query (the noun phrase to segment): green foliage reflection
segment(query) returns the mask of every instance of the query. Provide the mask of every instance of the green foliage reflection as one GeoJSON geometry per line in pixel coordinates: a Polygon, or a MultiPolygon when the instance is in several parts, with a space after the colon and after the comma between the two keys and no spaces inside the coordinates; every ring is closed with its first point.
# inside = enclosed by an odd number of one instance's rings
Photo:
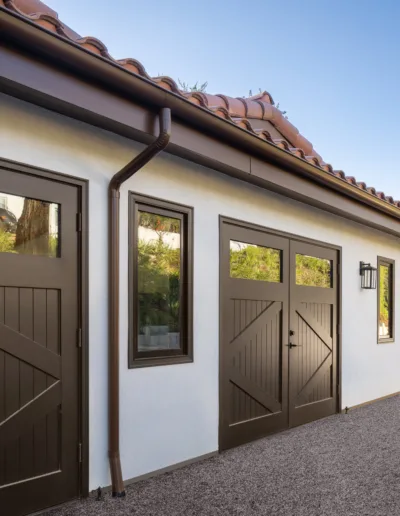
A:
{"type": "Polygon", "coordinates": [[[380,265],[379,272],[379,283],[380,281],[379,289],[380,287],[379,294],[380,300],[379,321],[382,326],[380,331],[382,332],[381,337],[389,336],[390,320],[390,287],[389,283],[390,279],[390,273],[388,265],[380,265]]]}
{"type": "Polygon", "coordinates": [[[230,252],[230,277],[235,278],[250,279],[255,280],[273,282],[281,282],[281,269],[280,265],[281,259],[281,252],[275,249],[252,245],[234,241],[231,241],[230,252]]]}
{"type": "MultiPolygon", "coordinates": [[[[233,278],[238,278],[272,282],[281,282],[281,251],[275,249],[234,241],[230,241],[230,276],[233,278]]],[[[327,288],[331,288],[331,264],[330,260],[298,254],[296,256],[296,285],[311,286],[327,288]]]]}
{"type": "Polygon", "coordinates": [[[0,227],[0,251],[1,253],[5,253],[16,252],[14,251],[15,243],[15,236],[6,231],[0,227]]]}
{"type": "Polygon", "coordinates": [[[180,292],[180,220],[140,211],[139,227],[150,231],[138,239],[138,283],[139,305],[139,332],[143,335],[145,326],[168,326],[168,332],[179,332],[180,292]]]}
{"type": "Polygon", "coordinates": [[[331,288],[331,263],[329,260],[300,254],[296,254],[296,285],[311,286],[327,288],[331,288]]]}

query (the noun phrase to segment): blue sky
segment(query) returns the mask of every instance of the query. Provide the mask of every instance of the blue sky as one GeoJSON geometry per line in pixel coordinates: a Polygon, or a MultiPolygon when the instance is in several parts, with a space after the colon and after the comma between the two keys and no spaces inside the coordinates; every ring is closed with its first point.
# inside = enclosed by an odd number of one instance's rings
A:
{"type": "Polygon", "coordinates": [[[204,0],[195,2],[176,0],[45,0],[47,4],[59,13],[59,18],[82,35],[90,35],[101,39],[115,58],[133,57],[141,61],[151,76],[162,74],[190,83],[208,81],[208,92],[239,96],[248,95],[249,91],[267,90],[287,113],[290,120],[314,146],[328,163],[400,200],[400,152],[398,143],[400,134],[400,2],[396,0],[268,0],[248,2],[236,0],[204,0]]]}

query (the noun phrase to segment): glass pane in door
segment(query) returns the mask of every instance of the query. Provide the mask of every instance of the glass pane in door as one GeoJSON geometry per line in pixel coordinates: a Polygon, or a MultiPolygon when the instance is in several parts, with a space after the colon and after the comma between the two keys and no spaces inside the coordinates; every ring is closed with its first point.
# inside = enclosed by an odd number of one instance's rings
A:
{"type": "Polygon", "coordinates": [[[0,252],[5,253],[36,255],[51,257],[60,257],[59,221],[60,209],[58,204],[0,192],[0,252]]]}
{"type": "Polygon", "coordinates": [[[332,279],[331,262],[330,260],[301,254],[296,254],[296,285],[320,287],[325,288],[332,288],[332,279]]]}
{"type": "Polygon", "coordinates": [[[271,282],[281,282],[281,251],[276,249],[232,240],[230,242],[230,277],[238,279],[246,279],[271,282]]]}

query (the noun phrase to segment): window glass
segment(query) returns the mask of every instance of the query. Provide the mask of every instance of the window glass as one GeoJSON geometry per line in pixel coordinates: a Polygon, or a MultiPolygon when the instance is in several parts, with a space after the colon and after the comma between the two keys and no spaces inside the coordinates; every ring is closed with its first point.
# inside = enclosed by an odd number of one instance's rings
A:
{"type": "Polygon", "coordinates": [[[230,240],[230,277],[240,279],[247,279],[271,282],[281,282],[281,251],[276,249],[230,240]]]}
{"type": "Polygon", "coordinates": [[[379,269],[379,338],[384,339],[391,338],[393,337],[392,330],[392,264],[380,264],[379,269]]]}
{"type": "Polygon", "coordinates": [[[316,257],[300,254],[296,254],[296,285],[309,286],[327,288],[331,288],[332,286],[331,261],[327,259],[323,259],[316,257]]]}
{"type": "Polygon", "coordinates": [[[181,274],[181,220],[144,211],[139,211],[138,222],[138,314],[139,320],[138,351],[153,351],[180,348],[180,310],[181,274]]]}
{"type": "Polygon", "coordinates": [[[0,193],[0,252],[7,253],[38,255],[50,257],[59,257],[59,205],[57,204],[9,194],[0,193]]]}

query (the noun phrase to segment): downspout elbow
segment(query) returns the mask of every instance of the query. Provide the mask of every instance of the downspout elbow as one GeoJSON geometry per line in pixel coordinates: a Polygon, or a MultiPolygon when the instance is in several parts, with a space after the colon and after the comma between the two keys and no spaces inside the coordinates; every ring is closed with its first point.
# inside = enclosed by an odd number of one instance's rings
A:
{"type": "Polygon", "coordinates": [[[134,158],[124,167],[117,173],[112,178],[109,185],[109,191],[111,196],[116,196],[122,184],[144,166],[159,153],[166,148],[170,140],[171,134],[171,110],[168,108],[162,108],[159,114],[159,123],[160,131],[157,139],[153,142],[134,158]]]}

